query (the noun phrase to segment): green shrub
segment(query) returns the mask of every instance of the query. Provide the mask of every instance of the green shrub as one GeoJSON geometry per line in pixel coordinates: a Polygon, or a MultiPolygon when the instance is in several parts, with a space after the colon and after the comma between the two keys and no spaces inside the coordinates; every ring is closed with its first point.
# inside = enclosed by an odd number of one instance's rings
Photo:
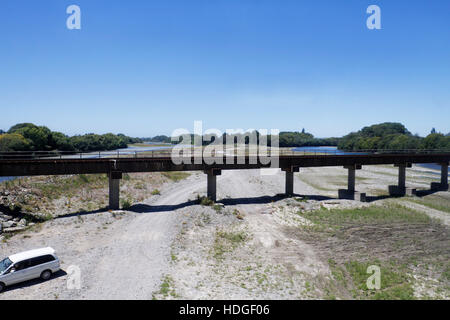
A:
{"type": "Polygon", "coordinates": [[[126,200],[122,200],[122,209],[126,210],[130,208],[132,205],[131,200],[127,199],[126,200]]]}

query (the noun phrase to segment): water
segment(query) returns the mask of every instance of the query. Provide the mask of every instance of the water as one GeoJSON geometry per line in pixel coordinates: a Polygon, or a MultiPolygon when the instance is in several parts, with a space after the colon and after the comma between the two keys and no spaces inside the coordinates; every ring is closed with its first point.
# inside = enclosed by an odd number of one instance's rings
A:
{"type": "Polygon", "coordinates": [[[2,183],[4,181],[9,181],[14,179],[18,177],[0,177],[0,183],[2,183]]]}
{"type": "Polygon", "coordinates": [[[422,164],[417,164],[418,166],[423,167],[429,169],[441,171],[441,165],[432,163],[426,163],[422,164]]]}
{"type": "MultiPolygon", "coordinates": [[[[100,151],[100,157],[99,155],[99,151],[95,151],[81,154],[83,159],[91,159],[106,158],[119,152],[121,156],[122,155],[133,155],[138,154],[144,152],[162,150],[169,150],[174,146],[169,144],[166,146],[154,146],[150,143],[145,143],[149,146],[131,146],[124,148],[106,151],[100,151]]],[[[61,157],[67,159],[75,159],[80,158],[80,154],[75,154],[73,155],[68,155],[61,157]]]]}
{"type": "Polygon", "coordinates": [[[118,149],[117,149],[111,152],[115,152],[119,151],[122,154],[125,150],[125,155],[126,153],[126,151],[130,151],[130,153],[139,152],[151,151],[160,150],[170,149],[174,146],[173,145],[161,146],[156,146],[156,147],[149,143],[145,143],[149,145],[147,146],[130,146],[126,148],[118,149]]]}

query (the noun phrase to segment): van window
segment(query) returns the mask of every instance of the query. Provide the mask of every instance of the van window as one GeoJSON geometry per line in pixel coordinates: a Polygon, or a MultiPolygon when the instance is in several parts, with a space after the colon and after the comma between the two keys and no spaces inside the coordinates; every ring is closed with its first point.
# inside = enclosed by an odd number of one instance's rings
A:
{"type": "Polygon", "coordinates": [[[30,259],[30,267],[36,266],[42,264],[55,260],[54,256],[50,255],[43,255],[45,256],[41,256],[30,259]]]}
{"type": "Polygon", "coordinates": [[[29,267],[29,261],[31,260],[23,260],[25,261],[21,261],[15,264],[14,267],[15,271],[19,271],[25,269],[29,267]]]}
{"type": "Polygon", "coordinates": [[[0,273],[4,272],[5,270],[9,268],[9,267],[12,263],[10,259],[8,258],[6,258],[1,261],[0,262],[0,273]]]}

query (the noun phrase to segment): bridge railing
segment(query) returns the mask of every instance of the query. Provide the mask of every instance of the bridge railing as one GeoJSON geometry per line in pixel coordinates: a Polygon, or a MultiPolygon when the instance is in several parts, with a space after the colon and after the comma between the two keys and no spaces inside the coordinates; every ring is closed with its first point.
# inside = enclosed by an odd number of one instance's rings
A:
{"type": "MultiPolygon", "coordinates": [[[[24,160],[47,159],[98,159],[111,158],[115,159],[120,158],[149,158],[172,157],[172,148],[167,149],[145,150],[122,150],[108,151],[86,152],[60,151],[26,151],[0,152],[0,160],[24,160]]],[[[450,149],[431,149],[427,150],[409,149],[376,150],[372,149],[352,151],[344,151],[336,149],[304,148],[300,150],[295,150],[295,148],[281,148],[277,150],[272,150],[269,148],[261,150],[261,153],[254,153],[247,148],[240,148],[228,149],[223,152],[212,153],[212,157],[229,156],[296,156],[319,155],[323,156],[332,155],[349,155],[386,154],[435,154],[450,153],[450,149]]],[[[193,148],[183,148],[180,155],[188,157],[193,156],[195,152],[193,148]]]]}
{"type": "Polygon", "coordinates": [[[376,149],[347,150],[329,149],[320,150],[320,148],[302,148],[302,150],[281,150],[279,155],[343,155],[355,155],[362,154],[360,155],[371,154],[435,154],[450,153],[450,149],[388,149],[384,150],[376,149]]]}
{"type": "Polygon", "coordinates": [[[171,149],[167,150],[156,150],[144,151],[124,150],[106,151],[84,152],[62,151],[24,151],[4,152],[0,152],[0,160],[23,160],[46,159],[90,159],[113,158],[119,158],[158,157],[171,156],[171,149]]]}

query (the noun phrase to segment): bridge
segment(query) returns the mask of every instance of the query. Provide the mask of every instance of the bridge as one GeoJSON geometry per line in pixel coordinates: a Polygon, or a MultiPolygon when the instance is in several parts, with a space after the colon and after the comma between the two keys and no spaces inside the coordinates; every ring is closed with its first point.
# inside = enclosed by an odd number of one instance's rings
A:
{"type": "MultiPolygon", "coordinates": [[[[207,176],[207,195],[211,200],[216,201],[217,176],[221,174],[222,170],[253,169],[270,168],[272,164],[255,155],[224,155],[202,158],[181,156],[176,162],[168,153],[140,154],[131,152],[95,153],[85,153],[69,154],[45,152],[41,153],[0,153],[0,176],[68,175],[73,174],[107,174],[109,178],[109,209],[119,209],[119,188],[123,173],[177,171],[203,171],[207,176]]],[[[417,163],[432,163],[441,165],[441,181],[431,183],[431,189],[448,191],[448,168],[450,160],[450,152],[444,151],[387,151],[381,152],[368,150],[347,154],[343,153],[297,152],[282,153],[278,155],[278,162],[276,167],[285,172],[285,194],[289,196],[293,195],[294,185],[294,172],[299,172],[300,168],[313,167],[342,166],[348,170],[348,188],[338,190],[339,198],[365,201],[366,194],[356,191],[355,185],[356,171],[367,165],[393,165],[398,167],[398,184],[388,187],[390,195],[415,195],[415,189],[406,187],[406,169],[417,163]]]]}

